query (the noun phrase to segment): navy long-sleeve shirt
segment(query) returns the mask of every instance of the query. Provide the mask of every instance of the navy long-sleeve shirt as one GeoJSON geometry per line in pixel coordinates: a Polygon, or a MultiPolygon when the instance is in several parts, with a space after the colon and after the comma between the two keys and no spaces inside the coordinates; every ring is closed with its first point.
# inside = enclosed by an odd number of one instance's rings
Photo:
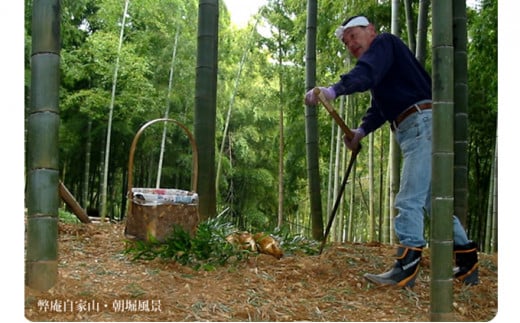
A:
{"type": "Polygon", "coordinates": [[[403,111],[415,103],[424,100],[431,100],[431,78],[406,45],[397,37],[388,33],[381,33],[375,37],[368,50],[361,56],[353,69],[346,74],[341,75],[340,81],[333,85],[337,96],[370,90],[372,95],[371,107],[366,111],[360,126],[367,134],[382,126],[385,121],[392,122],[403,111]]]}

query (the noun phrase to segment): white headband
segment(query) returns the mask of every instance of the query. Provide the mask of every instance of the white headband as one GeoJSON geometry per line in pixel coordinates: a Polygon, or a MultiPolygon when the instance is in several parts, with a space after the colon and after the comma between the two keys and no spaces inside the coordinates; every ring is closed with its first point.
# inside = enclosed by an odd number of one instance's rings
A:
{"type": "Polygon", "coordinates": [[[341,41],[343,38],[343,34],[346,29],[353,27],[364,26],[368,26],[369,22],[367,18],[363,16],[359,16],[352,19],[346,24],[338,27],[335,32],[335,36],[341,41]]]}

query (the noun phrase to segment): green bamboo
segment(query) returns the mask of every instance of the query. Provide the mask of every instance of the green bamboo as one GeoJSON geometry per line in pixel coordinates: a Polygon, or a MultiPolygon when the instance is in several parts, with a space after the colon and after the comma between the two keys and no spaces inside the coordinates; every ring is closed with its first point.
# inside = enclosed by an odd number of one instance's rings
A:
{"type": "MultiPolygon", "coordinates": [[[[348,195],[344,191],[340,204],[338,208],[338,223],[339,241],[344,243],[346,236],[346,227],[348,213],[345,212],[345,205],[348,205],[348,195]]],[[[339,125],[336,130],[337,136],[338,154],[341,154],[339,163],[340,163],[342,169],[346,169],[348,166],[348,162],[349,150],[343,143],[341,127],[339,125]]],[[[342,117],[346,124],[350,124],[349,116],[351,118],[353,109],[347,110],[347,96],[342,96],[340,101],[339,108],[339,115],[342,117]]],[[[330,212],[326,213],[330,215],[330,212]]],[[[350,59],[348,62],[350,63],[350,59]]]]}
{"type": "Polygon", "coordinates": [[[27,216],[25,284],[29,287],[42,291],[46,291],[55,285],[58,275],[58,251],[57,242],[58,234],[57,230],[59,199],[58,185],[59,181],[58,141],[59,119],[59,94],[60,36],[60,0],[40,0],[33,2],[32,29],[31,84],[31,101],[27,124],[27,187],[26,196],[27,216]]]}
{"type": "MultiPolygon", "coordinates": [[[[392,221],[390,215],[391,215],[390,208],[390,191],[391,193],[390,184],[390,169],[391,163],[387,161],[386,168],[386,173],[385,178],[383,182],[385,183],[383,188],[382,207],[382,213],[381,218],[382,216],[381,233],[381,242],[385,243],[390,244],[391,235],[392,231],[391,225],[392,221]]],[[[385,136],[381,130],[381,137],[385,136]]],[[[382,168],[386,166],[382,166],[382,168]]]]}
{"type": "MultiPolygon", "coordinates": [[[[393,224],[393,220],[397,215],[397,210],[394,206],[395,202],[395,198],[399,190],[400,182],[400,165],[401,161],[400,150],[397,142],[392,131],[388,129],[390,138],[389,157],[389,165],[390,179],[389,183],[390,187],[389,198],[389,212],[390,210],[389,219],[389,223],[391,227],[393,224]]],[[[392,0],[392,23],[391,28],[392,34],[399,36],[399,0],[392,0]]],[[[392,245],[395,239],[394,234],[390,234],[389,241],[392,245]]]]}
{"type": "MultiPolygon", "coordinates": [[[[313,238],[317,240],[322,240],[324,227],[320,187],[319,158],[317,109],[313,106],[306,106],[305,111],[306,144],[307,164],[307,171],[309,183],[309,190],[313,238]]],[[[306,47],[306,89],[310,91],[316,84],[316,42],[317,20],[317,0],[307,0],[306,47]]]]}
{"type": "MultiPolygon", "coordinates": [[[[167,102],[165,111],[164,116],[165,120],[169,118],[169,113],[171,104],[172,92],[173,78],[177,47],[178,43],[179,35],[181,27],[177,25],[174,41],[172,53],[172,57],[170,65],[169,77],[167,97],[167,102]]],[[[163,131],[161,141],[161,145],[158,164],[157,169],[156,188],[160,188],[161,184],[162,170],[164,155],[166,141],[167,129],[167,122],[165,122],[163,127],[163,131]]]]}
{"type": "Polygon", "coordinates": [[[374,179],[374,134],[370,133],[368,136],[368,153],[369,189],[369,215],[368,232],[367,241],[377,241],[376,236],[376,217],[374,208],[375,204],[374,179]]]}
{"type": "Polygon", "coordinates": [[[91,161],[92,139],[92,119],[89,118],[87,125],[87,133],[86,131],[87,139],[85,145],[85,153],[84,168],[83,187],[82,192],[81,203],[84,207],[84,208],[88,207],[89,199],[88,200],[89,185],[90,165],[91,161]]]}
{"type": "Polygon", "coordinates": [[[416,52],[416,57],[420,63],[424,66],[426,55],[426,50],[428,19],[428,11],[430,3],[430,0],[420,0],[419,6],[419,10],[417,26],[417,38],[416,47],[415,54],[416,52]]]}
{"type": "Polygon", "coordinates": [[[278,177],[278,218],[277,227],[280,228],[282,224],[283,220],[283,214],[284,202],[283,204],[284,196],[284,188],[283,184],[284,178],[284,118],[283,107],[285,106],[283,82],[284,82],[283,73],[283,61],[282,44],[279,44],[278,64],[279,82],[279,136],[278,177]]]}
{"type": "Polygon", "coordinates": [[[197,43],[197,57],[196,70],[194,132],[199,154],[198,175],[199,213],[202,221],[216,216],[215,158],[216,101],[217,97],[218,41],[219,0],[199,0],[197,43]]]}
{"type": "Polygon", "coordinates": [[[405,14],[407,23],[408,45],[408,46],[414,54],[416,50],[416,40],[415,23],[413,17],[413,11],[412,4],[410,0],[405,0],[404,2],[405,14]]]}
{"type": "Polygon", "coordinates": [[[230,98],[229,106],[227,111],[220,149],[218,156],[217,164],[216,179],[216,194],[220,193],[219,192],[219,188],[222,156],[223,156],[226,140],[228,137],[228,130],[231,118],[231,113],[234,106],[235,100],[236,95],[238,90],[241,78],[242,71],[247,59],[248,54],[251,48],[258,23],[260,19],[259,15],[251,29],[249,36],[247,44],[244,48],[233,86],[233,91],[230,98]]]}
{"type": "Polygon", "coordinates": [[[452,1],[436,0],[432,2],[432,58],[433,106],[432,173],[431,234],[431,259],[430,320],[435,321],[453,321],[453,312],[452,308],[453,300],[452,259],[453,241],[453,177],[454,154],[453,149],[453,127],[454,123],[453,102],[453,66],[452,1]]]}
{"type": "Polygon", "coordinates": [[[467,75],[468,71],[467,64],[467,28],[466,5],[465,0],[453,0],[453,29],[454,59],[454,95],[455,113],[454,136],[454,149],[455,153],[454,168],[454,210],[463,225],[467,225],[468,203],[468,92],[467,75]]]}
{"type": "MultiPolygon", "coordinates": [[[[345,212],[345,205],[347,202],[348,197],[346,191],[345,191],[339,205],[338,210],[338,219],[337,223],[338,229],[338,235],[339,239],[336,241],[344,242],[346,237],[346,225],[347,221],[346,216],[349,214],[345,212]]],[[[338,148],[337,154],[341,154],[339,163],[340,163],[342,169],[346,169],[348,166],[348,162],[349,150],[343,143],[341,127],[339,125],[336,132],[337,134],[336,140],[338,148]]],[[[347,96],[342,96],[340,101],[339,110],[339,115],[342,117],[346,124],[350,124],[349,116],[352,116],[352,113],[348,113],[346,108],[347,100],[347,96]]],[[[327,214],[331,214],[328,211],[327,214]]]]}
{"type": "MultiPolygon", "coordinates": [[[[356,177],[356,168],[354,164],[351,175],[350,185],[346,186],[350,190],[348,198],[348,215],[345,232],[346,241],[354,241],[354,237],[355,233],[354,228],[355,222],[356,190],[354,186],[355,181],[356,177]]],[[[358,99],[356,95],[346,96],[345,121],[347,124],[352,123],[355,118],[356,112],[356,108],[358,105],[358,99]]],[[[350,65],[350,58],[348,61],[350,65]]]]}
{"type": "MultiPolygon", "coordinates": [[[[331,126],[333,138],[331,138],[331,158],[329,171],[330,175],[332,190],[327,200],[327,215],[331,215],[333,205],[338,197],[342,180],[341,170],[347,169],[347,158],[348,150],[343,143],[341,127],[331,120],[331,126]]],[[[333,224],[333,229],[331,233],[331,240],[337,242],[343,242],[346,236],[346,224],[344,206],[347,194],[344,192],[336,212],[336,219],[333,224]]],[[[348,114],[345,107],[347,102],[352,97],[348,96],[340,96],[339,101],[338,114],[342,117],[346,124],[348,124],[348,114]]]]}
{"type": "MultiPolygon", "coordinates": [[[[340,169],[346,169],[344,158],[346,154],[345,153],[344,144],[342,144],[342,132],[340,127],[331,119],[331,135],[330,152],[329,175],[330,194],[328,194],[326,215],[330,215],[332,211],[333,205],[339,193],[342,179],[340,173],[340,169]]],[[[343,234],[343,228],[344,228],[342,216],[343,216],[342,207],[343,203],[343,199],[341,199],[337,212],[336,220],[333,224],[333,228],[330,235],[332,241],[341,241],[343,234]]],[[[339,109],[338,113],[340,116],[344,116],[344,108],[347,97],[341,95],[339,103],[339,109]]],[[[345,122],[347,122],[346,118],[344,117],[345,122]]]]}
{"type": "Polygon", "coordinates": [[[101,221],[104,222],[107,214],[107,205],[108,183],[109,162],[111,141],[111,137],[113,117],[113,113],[115,101],[115,94],[117,86],[117,83],[120,58],[120,54],[122,46],[124,33],[125,21],[127,14],[129,4],[129,0],[126,0],[124,10],[122,17],[121,29],[120,34],[116,59],[113,77],[111,96],[109,111],[108,124],[106,138],[106,143],[104,159],[104,166],[102,187],[101,198],[101,221]]]}
{"type": "MultiPolygon", "coordinates": [[[[338,168],[337,157],[339,156],[338,152],[340,143],[339,144],[340,138],[339,140],[340,135],[339,126],[335,127],[331,125],[330,146],[329,152],[328,173],[327,199],[326,206],[326,214],[330,214],[333,206],[333,202],[336,190],[336,186],[337,178],[339,173],[338,168]]],[[[340,100],[344,102],[345,96],[341,96],[340,100]]]]}
{"type": "Polygon", "coordinates": [[[483,251],[487,253],[497,252],[497,227],[496,229],[497,221],[497,155],[497,144],[495,138],[495,142],[493,150],[494,151],[493,156],[494,156],[493,161],[491,166],[490,181],[490,187],[488,195],[488,207],[486,212],[485,233],[485,238],[483,251]]]}

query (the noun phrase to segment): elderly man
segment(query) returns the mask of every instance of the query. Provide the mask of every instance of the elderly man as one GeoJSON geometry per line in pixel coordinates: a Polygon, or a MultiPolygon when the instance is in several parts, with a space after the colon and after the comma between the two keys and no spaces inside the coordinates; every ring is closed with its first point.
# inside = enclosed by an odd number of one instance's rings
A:
{"type": "MultiPolygon", "coordinates": [[[[382,126],[385,122],[389,123],[403,154],[403,163],[399,192],[396,197],[395,206],[398,212],[394,222],[394,229],[400,243],[397,249],[397,256],[392,268],[388,271],[378,275],[368,273],[363,276],[368,280],[379,285],[413,286],[418,272],[423,248],[426,244],[424,236],[424,210],[430,211],[432,109],[431,78],[406,45],[397,37],[388,33],[377,33],[373,24],[364,16],[355,16],[343,22],[336,31],[336,36],[357,60],[355,67],[349,72],[341,76],[338,82],[329,87],[320,87],[321,91],[329,101],[339,96],[370,90],[372,96],[371,105],[367,110],[358,128],[353,130],[354,136],[351,141],[345,138],[345,143],[350,150],[356,149],[361,139],[382,126]]],[[[455,270],[454,276],[467,284],[478,284],[478,262],[477,245],[468,239],[465,231],[457,217],[453,215],[455,270]]],[[[305,104],[316,105],[318,100],[312,89],[305,95],[305,104]]]]}

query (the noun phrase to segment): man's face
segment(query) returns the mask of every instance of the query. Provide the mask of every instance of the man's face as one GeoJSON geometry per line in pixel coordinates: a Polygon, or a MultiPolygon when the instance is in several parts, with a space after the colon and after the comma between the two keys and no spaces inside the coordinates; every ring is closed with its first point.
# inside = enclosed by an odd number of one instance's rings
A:
{"type": "Polygon", "coordinates": [[[369,48],[371,43],[376,36],[375,31],[373,25],[370,25],[366,27],[353,27],[349,28],[344,31],[342,40],[346,47],[353,56],[359,59],[363,54],[369,48]]]}

